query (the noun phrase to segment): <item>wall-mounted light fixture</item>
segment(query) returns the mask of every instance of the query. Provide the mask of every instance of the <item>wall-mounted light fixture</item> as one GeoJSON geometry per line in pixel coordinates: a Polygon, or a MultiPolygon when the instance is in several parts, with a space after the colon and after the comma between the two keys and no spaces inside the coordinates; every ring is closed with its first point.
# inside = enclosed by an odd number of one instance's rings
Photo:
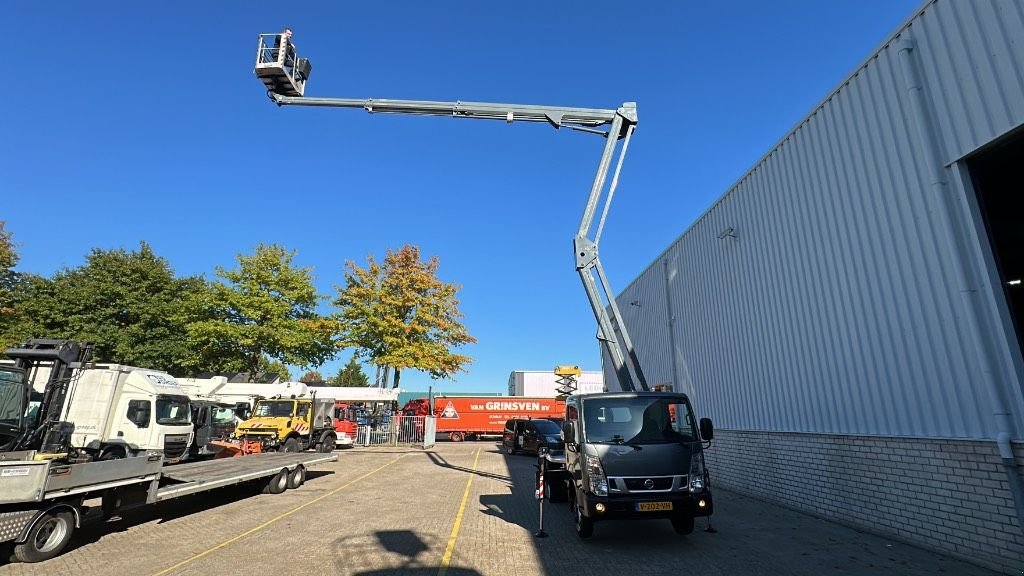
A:
{"type": "Polygon", "coordinates": [[[728,237],[734,240],[739,240],[735,233],[735,229],[732,227],[728,227],[716,237],[721,240],[728,237]]]}

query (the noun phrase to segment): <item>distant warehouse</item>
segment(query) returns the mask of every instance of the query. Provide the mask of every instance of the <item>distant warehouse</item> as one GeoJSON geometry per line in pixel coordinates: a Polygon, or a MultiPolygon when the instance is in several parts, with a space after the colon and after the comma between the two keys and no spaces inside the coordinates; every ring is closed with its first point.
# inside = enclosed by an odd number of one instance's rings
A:
{"type": "MultiPolygon", "coordinates": [[[[617,297],[649,383],[671,382],[694,399],[699,415],[713,418],[717,432],[708,456],[714,483],[942,551],[1003,571],[1020,570],[1024,558],[1023,495],[1018,484],[1024,460],[1024,400],[1021,338],[1024,334],[1024,29],[1024,2],[1019,0],[933,1],[927,2],[814,109],[617,297]]],[[[618,389],[609,361],[604,362],[609,388],[618,389]]]]}
{"type": "MultiPolygon", "coordinates": [[[[553,369],[545,371],[511,371],[508,382],[508,396],[555,398],[557,394],[556,390],[557,384],[553,369]]],[[[583,371],[577,383],[579,393],[599,393],[604,391],[604,374],[600,371],[583,371]]]]}

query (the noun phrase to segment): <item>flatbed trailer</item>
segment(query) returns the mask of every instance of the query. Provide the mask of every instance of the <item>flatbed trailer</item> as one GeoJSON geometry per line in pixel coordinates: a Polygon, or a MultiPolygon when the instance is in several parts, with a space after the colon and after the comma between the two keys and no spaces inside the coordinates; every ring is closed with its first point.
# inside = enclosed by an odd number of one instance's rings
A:
{"type": "Polygon", "coordinates": [[[58,556],[66,547],[76,528],[88,522],[102,520],[122,511],[242,483],[261,483],[264,493],[276,494],[303,485],[307,468],[338,460],[336,455],[321,453],[264,453],[235,458],[210,460],[169,466],[164,465],[162,454],[152,453],[124,459],[76,464],[62,464],[53,460],[37,460],[33,451],[0,455],[0,543],[14,542],[14,558],[24,562],[38,562],[58,556]],[[99,500],[99,506],[86,503],[99,500]]]}

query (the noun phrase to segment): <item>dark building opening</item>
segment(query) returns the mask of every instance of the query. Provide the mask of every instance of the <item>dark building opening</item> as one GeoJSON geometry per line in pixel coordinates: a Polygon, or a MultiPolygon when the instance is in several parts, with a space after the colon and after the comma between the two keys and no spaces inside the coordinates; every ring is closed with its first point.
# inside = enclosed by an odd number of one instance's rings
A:
{"type": "Polygon", "coordinates": [[[1018,343],[1024,352],[1024,271],[1024,130],[1022,130],[968,161],[968,165],[999,273],[1001,282],[1016,331],[1018,343]]]}

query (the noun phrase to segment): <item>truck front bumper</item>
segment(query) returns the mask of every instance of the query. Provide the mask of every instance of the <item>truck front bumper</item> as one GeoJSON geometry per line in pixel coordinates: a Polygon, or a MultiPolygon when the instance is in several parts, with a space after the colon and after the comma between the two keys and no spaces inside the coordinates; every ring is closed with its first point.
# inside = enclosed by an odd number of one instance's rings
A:
{"type": "Polygon", "coordinates": [[[710,489],[698,494],[662,493],[646,495],[631,494],[627,495],[598,496],[587,493],[581,494],[581,506],[586,516],[594,520],[615,519],[654,519],[687,516],[699,517],[713,515],[713,499],[710,489]],[[603,511],[598,510],[598,504],[602,505],[603,511]]]}

